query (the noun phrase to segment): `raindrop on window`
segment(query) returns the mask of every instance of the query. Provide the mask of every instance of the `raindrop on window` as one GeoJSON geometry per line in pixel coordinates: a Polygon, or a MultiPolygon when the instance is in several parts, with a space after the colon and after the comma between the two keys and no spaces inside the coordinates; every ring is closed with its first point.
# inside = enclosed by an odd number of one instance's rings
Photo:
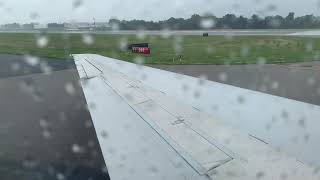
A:
{"type": "Polygon", "coordinates": [[[65,180],[65,175],[64,175],[61,173],[57,173],[56,175],[56,179],[59,180],[65,180]]]}
{"type": "Polygon", "coordinates": [[[91,120],[87,120],[85,123],[85,127],[88,128],[94,127],[93,126],[93,124],[91,120]]]}
{"type": "Polygon", "coordinates": [[[40,68],[42,71],[43,72],[46,74],[48,74],[48,75],[52,73],[52,69],[51,66],[50,66],[45,62],[41,62],[40,64],[40,68]]]}
{"type": "Polygon", "coordinates": [[[215,25],[215,20],[212,18],[203,18],[200,23],[201,28],[206,29],[210,29],[214,27],[215,25]]]}
{"type": "Polygon", "coordinates": [[[240,104],[244,104],[245,102],[245,98],[243,96],[239,96],[237,99],[238,103],[240,104]]]}
{"type": "Polygon", "coordinates": [[[145,60],[143,57],[139,56],[137,58],[136,56],[133,60],[133,62],[139,66],[140,68],[143,64],[144,66],[145,60]]]}
{"type": "Polygon", "coordinates": [[[32,157],[28,157],[24,159],[22,163],[22,165],[26,168],[31,169],[35,168],[38,164],[38,162],[32,157]]]}
{"type": "Polygon", "coordinates": [[[83,148],[79,145],[77,144],[73,144],[72,147],[72,152],[74,152],[76,154],[82,153],[83,152],[83,148]]]}
{"type": "Polygon", "coordinates": [[[94,39],[92,35],[88,34],[83,34],[82,37],[82,42],[87,45],[92,45],[94,43],[94,39]]]}
{"type": "Polygon", "coordinates": [[[172,35],[172,31],[171,33],[170,29],[162,29],[161,32],[161,37],[165,39],[167,39],[171,37],[172,35]]]}
{"type": "Polygon", "coordinates": [[[152,173],[154,174],[158,173],[159,170],[158,169],[156,166],[150,165],[152,166],[149,166],[148,170],[152,173]]]}
{"type": "Polygon", "coordinates": [[[312,52],[314,48],[314,45],[312,41],[308,42],[306,45],[306,49],[308,52],[312,52]]]}
{"type": "Polygon", "coordinates": [[[228,75],[225,73],[220,73],[218,77],[219,80],[223,82],[226,82],[228,79],[228,75]]]}
{"type": "Polygon", "coordinates": [[[73,4],[72,4],[74,9],[76,9],[82,6],[83,4],[83,0],[73,0],[73,4]]]}
{"type": "Polygon", "coordinates": [[[187,84],[183,84],[182,86],[182,90],[185,92],[189,90],[190,88],[187,84]]]}
{"type": "Polygon", "coordinates": [[[298,125],[302,128],[306,128],[306,122],[304,118],[302,118],[298,121],[298,125]]]}
{"type": "Polygon", "coordinates": [[[24,58],[26,63],[31,66],[35,66],[39,64],[39,58],[37,57],[32,56],[28,55],[27,54],[24,58]]]}
{"type": "Polygon", "coordinates": [[[39,123],[41,128],[45,129],[49,127],[49,124],[47,120],[45,119],[40,119],[39,123]]]}
{"type": "Polygon", "coordinates": [[[145,40],[146,38],[146,34],[144,30],[140,30],[136,33],[138,34],[136,35],[139,40],[145,40]]]}
{"type": "Polygon", "coordinates": [[[267,61],[266,58],[262,57],[259,57],[257,60],[257,64],[260,65],[265,65],[267,61]]]}
{"type": "Polygon", "coordinates": [[[44,130],[42,134],[45,139],[50,139],[52,136],[49,130],[44,130]]]}
{"type": "Polygon", "coordinates": [[[195,91],[194,93],[194,97],[197,99],[199,99],[201,95],[200,91],[195,91]]]}
{"type": "Polygon", "coordinates": [[[262,179],[265,175],[265,173],[261,171],[257,173],[256,176],[257,179],[262,179]]]}
{"type": "Polygon", "coordinates": [[[279,82],[275,81],[273,83],[272,81],[271,87],[272,89],[277,90],[279,87],[279,82]]]}
{"type": "Polygon", "coordinates": [[[289,116],[288,112],[284,110],[283,112],[282,110],[281,116],[282,118],[287,120],[289,117],[289,116]]]}
{"type": "Polygon", "coordinates": [[[47,46],[49,42],[48,38],[46,36],[42,35],[38,37],[37,36],[36,43],[37,41],[37,45],[39,48],[43,48],[47,46]]]}
{"type": "Polygon", "coordinates": [[[202,75],[198,78],[198,84],[201,86],[203,86],[208,78],[206,77],[208,76],[202,75]]]}
{"type": "Polygon", "coordinates": [[[11,66],[11,70],[15,72],[19,71],[21,69],[21,65],[17,63],[12,63],[11,66]]]}
{"type": "Polygon", "coordinates": [[[307,84],[310,86],[314,86],[316,84],[316,80],[312,77],[309,77],[307,80],[307,84]]]}
{"type": "Polygon", "coordinates": [[[65,85],[65,89],[68,94],[72,96],[74,96],[76,91],[76,90],[73,84],[72,83],[68,83],[65,85]]]}
{"type": "Polygon", "coordinates": [[[126,38],[122,38],[119,42],[119,49],[122,51],[126,51],[128,47],[128,40],[126,38]]]}
{"type": "Polygon", "coordinates": [[[242,57],[247,57],[248,56],[250,51],[250,47],[245,45],[244,45],[240,47],[242,48],[241,49],[240,53],[242,57]]]}
{"type": "Polygon", "coordinates": [[[33,20],[38,19],[40,17],[38,13],[34,12],[30,14],[30,18],[33,20]]]}
{"type": "Polygon", "coordinates": [[[107,132],[108,131],[102,131],[100,134],[102,138],[107,139],[109,136],[107,132]]]}

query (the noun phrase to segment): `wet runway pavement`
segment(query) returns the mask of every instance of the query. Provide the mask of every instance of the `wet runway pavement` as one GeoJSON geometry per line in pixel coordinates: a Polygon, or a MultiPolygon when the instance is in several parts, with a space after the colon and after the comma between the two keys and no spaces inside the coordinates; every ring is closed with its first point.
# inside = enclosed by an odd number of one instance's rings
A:
{"type": "Polygon", "coordinates": [[[320,62],[312,62],[308,63],[303,63],[287,65],[234,65],[230,66],[218,65],[220,66],[212,65],[152,65],[152,67],[192,76],[196,77],[203,76],[207,77],[209,80],[244,88],[262,92],[274,95],[296,100],[313,104],[320,105],[320,62]]]}
{"type": "Polygon", "coordinates": [[[0,62],[0,156],[0,179],[3,180],[68,180],[102,180],[109,179],[106,170],[104,161],[94,127],[89,113],[86,106],[86,102],[81,88],[78,83],[79,77],[72,61],[50,60],[41,60],[42,63],[46,61],[47,66],[30,66],[23,62],[23,56],[14,56],[0,55],[0,62]],[[49,74],[44,74],[40,72],[48,72],[48,67],[54,71],[49,74]],[[12,64],[20,64],[15,66],[12,70],[12,64]]]}

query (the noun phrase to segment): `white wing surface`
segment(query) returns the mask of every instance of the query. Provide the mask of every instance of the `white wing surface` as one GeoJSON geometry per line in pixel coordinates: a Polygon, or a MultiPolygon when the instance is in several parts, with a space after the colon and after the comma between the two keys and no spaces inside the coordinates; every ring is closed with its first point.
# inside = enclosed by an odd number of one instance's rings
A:
{"type": "MultiPolygon", "coordinates": [[[[75,60],[83,88],[95,126],[111,179],[212,179],[216,180],[233,179],[237,180],[270,179],[278,180],[288,179],[293,180],[310,179],[319,179],[315,169],[297,160],[292,154],[277,150],[261,139],[245,131],[241,131],[221,120],[218,116],[200,108],[190,101],[157,87],[157,80],[162,83],[166,81],[166,72],[148,68],[147,72],[153,71],[152,83],[148,83],[148,74],[144,74],[141,80],[134,71],[142,71],[143,67],[96,55],[85,54],[73,55],[75,60]],[[131,68],[131,72],[125,71],[131,68]]],[[[298,106],[304,108],[305,104],[300,104],[294,101],[278,99],[281,106],[281,100],[293,105],[290,110],[294,111],[293,107],[298,106]]],[[[221,85],[221,87],[232,93],[238,92],[237,88],[221,85]]],[[[258,107],[252,106],[248,108],[258,111],[258,107]]],[[[261,94],[254,94],[254,96],[266,96],[261,94]]],[[[215,102],[222,105],[226,102],[215,102]]],[[[232,118],[238,118],[234,114],[232,118]]],[[[176,88],[177,92],[182,90],[176,88]]],[[[171,86],[170,82],[167,86],[171,86]]],[[[219,99],[211,99],[215,101],[219,99]]]]}

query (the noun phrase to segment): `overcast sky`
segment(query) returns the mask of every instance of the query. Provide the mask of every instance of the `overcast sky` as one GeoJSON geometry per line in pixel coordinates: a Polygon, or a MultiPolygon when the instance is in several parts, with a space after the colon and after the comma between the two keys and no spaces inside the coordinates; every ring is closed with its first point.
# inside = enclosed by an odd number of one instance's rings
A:
{"type": "Polygon", "coordinates": [[[220,16],[231,13],[248,16],[254,13],[263,13],[267,15],[271,15],[276,14],[285,15],[292,11],[299,15],[311,14],[320,15],[319,0],[4,0],[0,1],[0,23],[4,23],[17,22],[21,23],[30,22],[42,22],[40,23],[55,22],[86,21],[93,21],[93,17],[98,21],[106,21],[112,17],[116,17],[120,19],[134,19],[157,20],[166,19],[170,17],[188,17],[194,13],[202,14],[209,13],[220,16]]]}

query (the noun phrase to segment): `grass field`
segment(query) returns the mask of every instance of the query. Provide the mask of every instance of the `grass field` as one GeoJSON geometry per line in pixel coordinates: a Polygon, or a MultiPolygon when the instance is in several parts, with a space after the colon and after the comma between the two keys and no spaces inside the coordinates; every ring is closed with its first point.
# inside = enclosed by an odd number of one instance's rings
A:
{"type": "Polygon", "coordinates": [[[92,35],[94,40],[93,44],[89,45],[83,42],[83,36],[80,34],[47,34],[46,36],[49,41],[46,47],[40,49],[37,45],[37,34],[11,33],[0,33],[0,53],[19,54],[29,54],[42,57],[61,58],[66,58],[73,53],[94,53],[124,60],[133,61],[138,55],[127,51],[123,51],[120,47],[128,43],[149,42],[152,51],[151,55],[144,56],[145,63],[152,64],[239,64],[266,63],[284,63],[319,60],[320,54],[320,39],[314,38],[313,39],[300,37],[274,37],[266,36],[234,37],[212,36],[208,37],[194,36],[186,36],[165,38],[160,36],[147,36],[143,39],[133,35],[92,35]]]}

